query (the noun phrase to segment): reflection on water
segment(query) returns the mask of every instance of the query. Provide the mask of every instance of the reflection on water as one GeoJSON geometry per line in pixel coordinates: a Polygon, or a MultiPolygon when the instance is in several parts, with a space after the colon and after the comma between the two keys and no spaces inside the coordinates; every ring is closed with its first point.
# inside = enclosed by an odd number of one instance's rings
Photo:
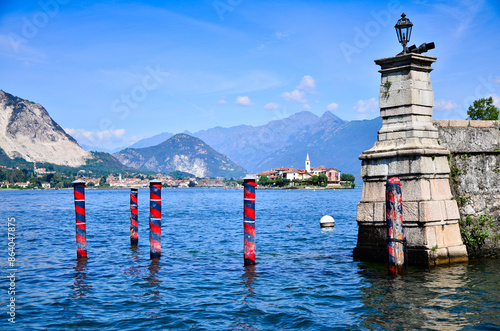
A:
{"type": "Polygon", "coordinates": [[[243,275],[245,286],[249,292],[253,295],[255,295],[255,292],[252,286],[252,284],[257,277],[258,277],[256,269],[256,265],[248,265],[243,267],[246,269],[243,275]]]}
{"type": "Polygon", "coordinates": [[[430,269],[410,269],[407,275],[393,279],[389,276],[383,276],[383,271],[370,266],[359,272],[368,282],[361,289],[364,294],[363,298],[364,308],[372,313],[365,316],[362,325],[371,329],[375,324],[383,329],[415,329],[420,328],[440,330],[461,330],[467,327],[476,327],[477,319],[490,320],[482,315],[483,311],[487,314],[492,314],[490,322],[485,323],[485,326],[498,324],[498,317],[494,317],[494,313],[490,312],[493,307],[498,307],[498,282],[491,279],[497,275],[484,276],[496,287],[482,290],[478,289],[488,283],[479,284],[476,279],[472,284],[469,277],[472,266],[468,264],[457,264],[446,266],[441,266],[430,269]],[[486,303],[494,304],[490,308],[486,303]]]}
{"type": "Polygon", "coordinates": [[[88,292],[93,286],[86,284],[87,274],[87,258],[82,258],[77,260],[77,264],[73,268],[75,272],[73,276],[75,282],[69,288],[74,291],[71,295],[71,299],[82,299],[86,297],[88,292]]]}

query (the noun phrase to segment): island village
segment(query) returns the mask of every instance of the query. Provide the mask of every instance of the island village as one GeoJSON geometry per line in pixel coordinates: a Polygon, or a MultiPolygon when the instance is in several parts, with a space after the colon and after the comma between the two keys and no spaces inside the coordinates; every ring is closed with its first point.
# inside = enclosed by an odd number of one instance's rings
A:
{"type": "MultiPolygon", "coordinates": [[[[125,188],[137,187],[142,188],[147,188],[151,179],[156,179],[161,181],[164,187],[180,188],[197,187],[207,188],[212,187],[218,187],[222,188],[233,187],[240,188],[242,181],[220,177],[210,178],[197,178],[193,176],[180,176],[158,173],[154,174],[148,173],[122,173],[102,175],[85,170],[80,170],[73,176],[42,167],[37,167],[34,161],[32,173],[13,168],[2,166],[2,172],[9,173],[11,178],[5,178],[0,183],[0,187],[6,188],[31,189],[55,189],[71,187],[71,180],[78,179],[85,181],[88,187],[125,188]]],[[[354,178],[351,174],[341,180],[341,171],[335,168],[322,166],[312,167],[308,153],[305,160],[305,169],[299,169],[284,166],[256,174],[260,188],[286,187],[291,188],[325,187],[330,188],[354,188],[354,178]]]]}

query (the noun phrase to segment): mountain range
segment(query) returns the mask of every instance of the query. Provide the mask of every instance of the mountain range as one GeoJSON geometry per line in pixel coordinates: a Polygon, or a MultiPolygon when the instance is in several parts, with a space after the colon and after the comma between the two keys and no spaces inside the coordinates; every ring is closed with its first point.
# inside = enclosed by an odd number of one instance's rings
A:
{"type": "Polygon", "coordinates": [[[200,139],[186,134],[176,134],[158,145],[141,148],[129,148],[114,154],[114,157],[125,165],[141,170],[165,173],[169,173],[176,170],[193,174],[197,177],[230,177],[239,178],[244,176],[246,172],[241,166],[233,162],[226,156],[216,151],[205,143],[200,139]]]}
{"type": "MultiPolygon", "coordinates": [[[[217,127],[190,134],[199,138],[218,152],[224,154],[230,159],[237,162],[244,168],[253,173],[269,170],[278,167],[287,166],[301,169],[305,167],[306,154],[309,153],[312,167],[319,166],[334,167],[345,173],[350,173],[359,178],[361,163],[357,158],[363,151],[371,148],[377,139],[377,133],[382,125],[382,121],[380,117],[371,120],[345,121],[328,111],[319,116],[307,111],[303,111],[279,120],[274,120],[262,126],[241,125],[227,128],[217,127]]],[[[166,138],[173,136],[172,133],[165,132],[137,142],[129,148],[145,147],[160,143],[166,138]]]]}
{"type": "Polygon", "coordinates": [[[262,126],[239,125],[227,128],[219,127],[199,131],[192,134],[188,132],[176,135],[165,132],[137,142],[128,148],[114,154],[91,152],[86,151],[51,118],[46,110],[40,104],[19,98],[0,90],[0,162],[5,163],[15,159],[31,162],[44,162],[75,167],[91,166],[112,171],[136,168],[142,170],[165,172],[176,170],[192,173],[199,177],[207,176],[242,177],[247,171],[255,173],[283,166],[303,169],[306,155],[308,152],[313,166],[335,167],[344,173],[350,173],[359,176],[361,164],[357,157],[364,151],[372,147],[377,138],[377,132],[381,125],[381,118],[359,121],[345,121],[328,111],[321,116],[305,111],[294,114],[286,118],[274,120],[262,126]]]}

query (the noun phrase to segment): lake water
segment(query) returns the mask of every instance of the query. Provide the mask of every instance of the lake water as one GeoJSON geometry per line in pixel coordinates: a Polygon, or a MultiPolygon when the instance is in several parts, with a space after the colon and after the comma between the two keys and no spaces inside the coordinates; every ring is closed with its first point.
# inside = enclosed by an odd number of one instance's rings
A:
{"type": "Polygon", "coordinates": [[[0,328],[30,330],[97,329],[120,330],[175,329],[218,330],[268,330],[297,328],[311,330],[392,330],[397,329],[462,330],[498,330],[500,326],[500,260],[488,260],[424,269],[410,268],[406,276],[390,278],[385,265],[353,261],[352,252],[357,240],[356,205],[361,195],[361,188],[351,190],[257,190],[256,207],[256,266],[243,267],[243,191],[214,189],[163,189],[162,258],[158,263],[150,261],[148,236],[149,190],[139,190],[139,247],[131,250],[129,236],[129,190],[86,190],[88,262],[78,262],[76,256],[74,206],[72,190],[46,191],[0,191],[1,226],[0,263],[3,269],[0,293],[0,328]],[[7,217],[16,218],[16,325],[8,322],[8,281],[5,277],[8,267],[7,217]],[[320,229],[319,221],[326,211],[336,219],[336,227],[330,230],[320,229]]]}

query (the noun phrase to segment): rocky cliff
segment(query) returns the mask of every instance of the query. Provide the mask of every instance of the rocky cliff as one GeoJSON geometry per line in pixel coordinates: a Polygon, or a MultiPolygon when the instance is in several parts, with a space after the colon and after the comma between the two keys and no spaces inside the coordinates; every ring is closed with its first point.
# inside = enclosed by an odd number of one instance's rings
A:
{"type": "MultiPolygon", "coordinates": [[[[490,237],[486,239],[482,249],[484,255],[500,250],[500,242],[498,238],[500,230],[500,121],[444,120],[434,120],[434,124],[438,127],[440,142],[452,153],[450,157],[450,167],[451,171],[450,184],[453,194],[458,204],[461,216],[463,230],[472,231],[473,224],[466,224],[468,219],[473,222],[480,219],[482,215],[488,214],[494,225],[482,228],[490,233],[490,237]]],[[[478,252],[468,252],[473,255],[478,252]]]]}
{"type": "Polygon", "coordinates": [[[240,166],[232,161],[226,156],[219,153],[199,139],[185,134],[177,134],[160,144],[155,146],[134,149],[128,148],[112,155],[125,165],[141,170],[168,173],[176,170],[193,174],[198,177],[230,177],[239,178],[245,175],[246,171],[240,166]]]}
{"type": "Polygon", "coordinates": [[[49,115],[45,108],[38,104],[19,98],[0,90],[0,147],[9,158],[22,158],[30,162],[47,162],[60,165],[75,166],[85,165],[87,159],[92,158],[91,153],[82,149],[73,138],[64,131],[49,115]]]}

